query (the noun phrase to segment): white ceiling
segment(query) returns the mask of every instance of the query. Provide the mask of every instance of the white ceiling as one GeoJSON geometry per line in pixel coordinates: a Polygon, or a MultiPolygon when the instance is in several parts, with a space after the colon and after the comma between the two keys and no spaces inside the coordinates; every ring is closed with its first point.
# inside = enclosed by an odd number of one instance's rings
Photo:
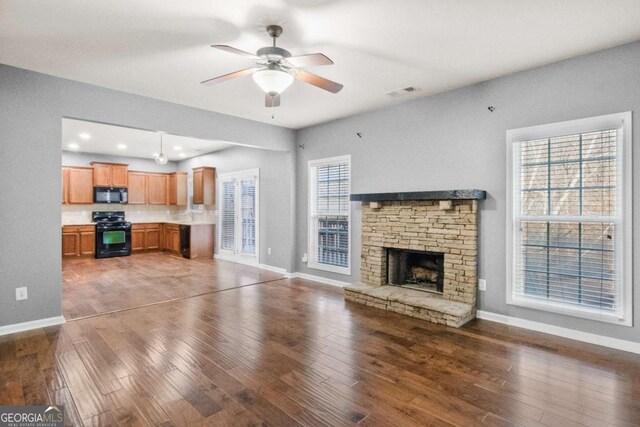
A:
{"type": "MultiPolygon", "coordinates": [[[[154,159],[154,154],[160,153],[160,132],[142,130],[71,119],[62,119],[62,149],[69,151],[104,154],[110,155],[154,159]]],[[[222,150],[233,146],[228,143],[220,141],[211,141],[172,135],[164,133],[163,138],[163,152],[170,161],[177,161],[204,154],[222,150]]]]}
{"type": "Polygon", "coordinates": [[[200,0],[178,1],[130,0],[89,1],[83,0],[0,0],[0,62],[49,74],[169,101],[292,128],[299,128],[419,97],[441,92],[529,68],[640,39],[640,0],[449,0],[200,0]],[[249,76],[211,87],[202,87],[199,81],[252,66],[252,60],[210,48],[210,43],[228,44],[252,53],[271,42],[263,29],[268,23],[284,26],[284,34],[277,42],[295,55],[321,51],[334,60],[335,65],[309,68],[314,72],[346,85],[342,91],[335,95],[297,81],[282,94],[282,106],[271,110],[264,107],[264,96],[249,76]],[[407,86],[414,86],[422,90],[399,98],[391,98],[384,93],[407,86]]]}

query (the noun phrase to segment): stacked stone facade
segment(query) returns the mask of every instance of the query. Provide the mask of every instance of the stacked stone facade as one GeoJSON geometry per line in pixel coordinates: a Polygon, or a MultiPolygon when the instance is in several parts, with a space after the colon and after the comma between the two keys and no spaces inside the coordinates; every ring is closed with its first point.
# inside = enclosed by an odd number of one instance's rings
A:
{"type": "Polygon", "coordinates": [[[444,284],[442,298],[472,305],[475,312],[477,288],[477,243],[478,227],[477,223],[478,207],[478,200],[454,200],[450,210],[442,209],[438,201],[408,201],[378,202],[378,208],[373,207],[368,203],[362,204],[362,238],[361,281],[365,284],[377,286],[386,284],[387,278],[386,248],[395,248],[444,253],[444,284]]]}

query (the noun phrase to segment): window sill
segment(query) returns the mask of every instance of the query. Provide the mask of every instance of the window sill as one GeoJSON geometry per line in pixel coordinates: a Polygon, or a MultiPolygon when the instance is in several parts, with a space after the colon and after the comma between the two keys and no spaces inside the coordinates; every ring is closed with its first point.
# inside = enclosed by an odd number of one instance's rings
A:
{"type": "Polygon", "coordinates": [[[630,327],[632,326],[632,322],[630,316],[620,316],[616,313],[607,313],[585,308],[573,307],[550,301],[542,301],[532,298],[517,296],[519,297],[512,297],[507,299],[507,304],[517,306],[555,313],[607,323],[630,327]]]}
{"type": "Polygon", "coordinates": [[[346,275],[351,275],[351,271],[350,267],[344,267],[334,266],[326,264],[317,263],[315,262],[309,261],[307,264],[308,267],[314,269],[335,273],[346,275]]]}

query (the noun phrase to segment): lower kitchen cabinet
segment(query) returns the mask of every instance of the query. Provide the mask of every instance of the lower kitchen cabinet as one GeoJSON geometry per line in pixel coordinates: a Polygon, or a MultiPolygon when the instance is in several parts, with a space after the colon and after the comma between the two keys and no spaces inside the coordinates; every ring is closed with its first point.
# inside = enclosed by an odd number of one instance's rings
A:
{"type": "Polygon", "coordinates": [[[69,257],[92,256],[95,254],[95,226],[62,226],[62,257],[69,257]]]}
{"type": "Polygon", "coordinates": [[[162,234],[162,227],[160,223],[149,223],[143,224],[137,223],[139,224],[132,224],[131,233],[131,248],[132,252],[151,251],[160,249],[161,238],[162,234]]]}
{"type": "Polygon", "coordinates": [[[180,254],[180,236],[179,225],[175,224],[165,224],[164,229],[164,250],[176,254],[180,254]]]}

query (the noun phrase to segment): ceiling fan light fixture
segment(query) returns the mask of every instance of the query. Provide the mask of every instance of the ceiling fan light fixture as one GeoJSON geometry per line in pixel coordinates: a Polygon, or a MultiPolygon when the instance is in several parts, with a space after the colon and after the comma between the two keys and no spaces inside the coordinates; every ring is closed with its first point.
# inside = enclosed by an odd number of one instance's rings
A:
{"type": "Polygon", "coordinates": [[[278,69],[266,69],[257,71],[253,75],[253,79],[264,92],[272,96],[279,95],[293,83],[294,77],[282,70],[278,69]]]}

